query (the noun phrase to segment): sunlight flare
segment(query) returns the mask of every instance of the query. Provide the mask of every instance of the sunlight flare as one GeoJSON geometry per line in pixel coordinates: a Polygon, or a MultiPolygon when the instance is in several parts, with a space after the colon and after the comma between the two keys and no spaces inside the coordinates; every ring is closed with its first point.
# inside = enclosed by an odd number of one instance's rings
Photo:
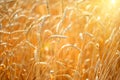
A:
{"type": "Polygon", "coordinates": [[[115,0],[111,0],[111,3],[114,4],[117,2],[115,0]]]}

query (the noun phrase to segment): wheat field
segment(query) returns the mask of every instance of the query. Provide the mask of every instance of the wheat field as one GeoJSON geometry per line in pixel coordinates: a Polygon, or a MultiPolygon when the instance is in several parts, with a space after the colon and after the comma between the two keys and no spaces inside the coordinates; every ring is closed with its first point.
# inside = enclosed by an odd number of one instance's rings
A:
{"type": "Polygon", "coordinates": [[[0,80],[120,80],[120,17],[120,0],[0,0],[0,80]]]}

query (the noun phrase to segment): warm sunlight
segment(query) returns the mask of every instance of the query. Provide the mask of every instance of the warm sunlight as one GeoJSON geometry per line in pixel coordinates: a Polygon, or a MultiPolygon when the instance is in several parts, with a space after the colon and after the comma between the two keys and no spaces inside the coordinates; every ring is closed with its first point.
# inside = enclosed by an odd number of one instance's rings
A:
{"type": "Polygon", "coordinates": [[[0,0],[0,80],[120,80],[120,0],[0,0]]]}
{"type": "Polygon", "coordinates": [[[114,4],[116,3],[116,0],[111,0],[111,3],[114,4]]]}

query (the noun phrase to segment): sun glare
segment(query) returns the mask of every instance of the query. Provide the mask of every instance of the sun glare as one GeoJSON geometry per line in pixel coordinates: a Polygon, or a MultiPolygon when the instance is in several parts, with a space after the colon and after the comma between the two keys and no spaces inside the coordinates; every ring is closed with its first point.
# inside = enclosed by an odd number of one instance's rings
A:
{"type": "Polygon", "coordinates": [[[115,0],[111,0],[111,3],[114,4],[115,4],[116,1],[115,0]]]}

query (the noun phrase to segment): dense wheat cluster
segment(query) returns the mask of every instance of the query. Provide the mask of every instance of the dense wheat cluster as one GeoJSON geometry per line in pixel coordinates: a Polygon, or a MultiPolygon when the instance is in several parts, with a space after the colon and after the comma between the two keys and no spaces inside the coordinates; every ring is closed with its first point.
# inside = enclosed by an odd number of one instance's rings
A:
{"type": "Polygon", "coordinates": [[[120,7],[120,0],[0,0],[0,80],[120,80],[120,7]]]}

